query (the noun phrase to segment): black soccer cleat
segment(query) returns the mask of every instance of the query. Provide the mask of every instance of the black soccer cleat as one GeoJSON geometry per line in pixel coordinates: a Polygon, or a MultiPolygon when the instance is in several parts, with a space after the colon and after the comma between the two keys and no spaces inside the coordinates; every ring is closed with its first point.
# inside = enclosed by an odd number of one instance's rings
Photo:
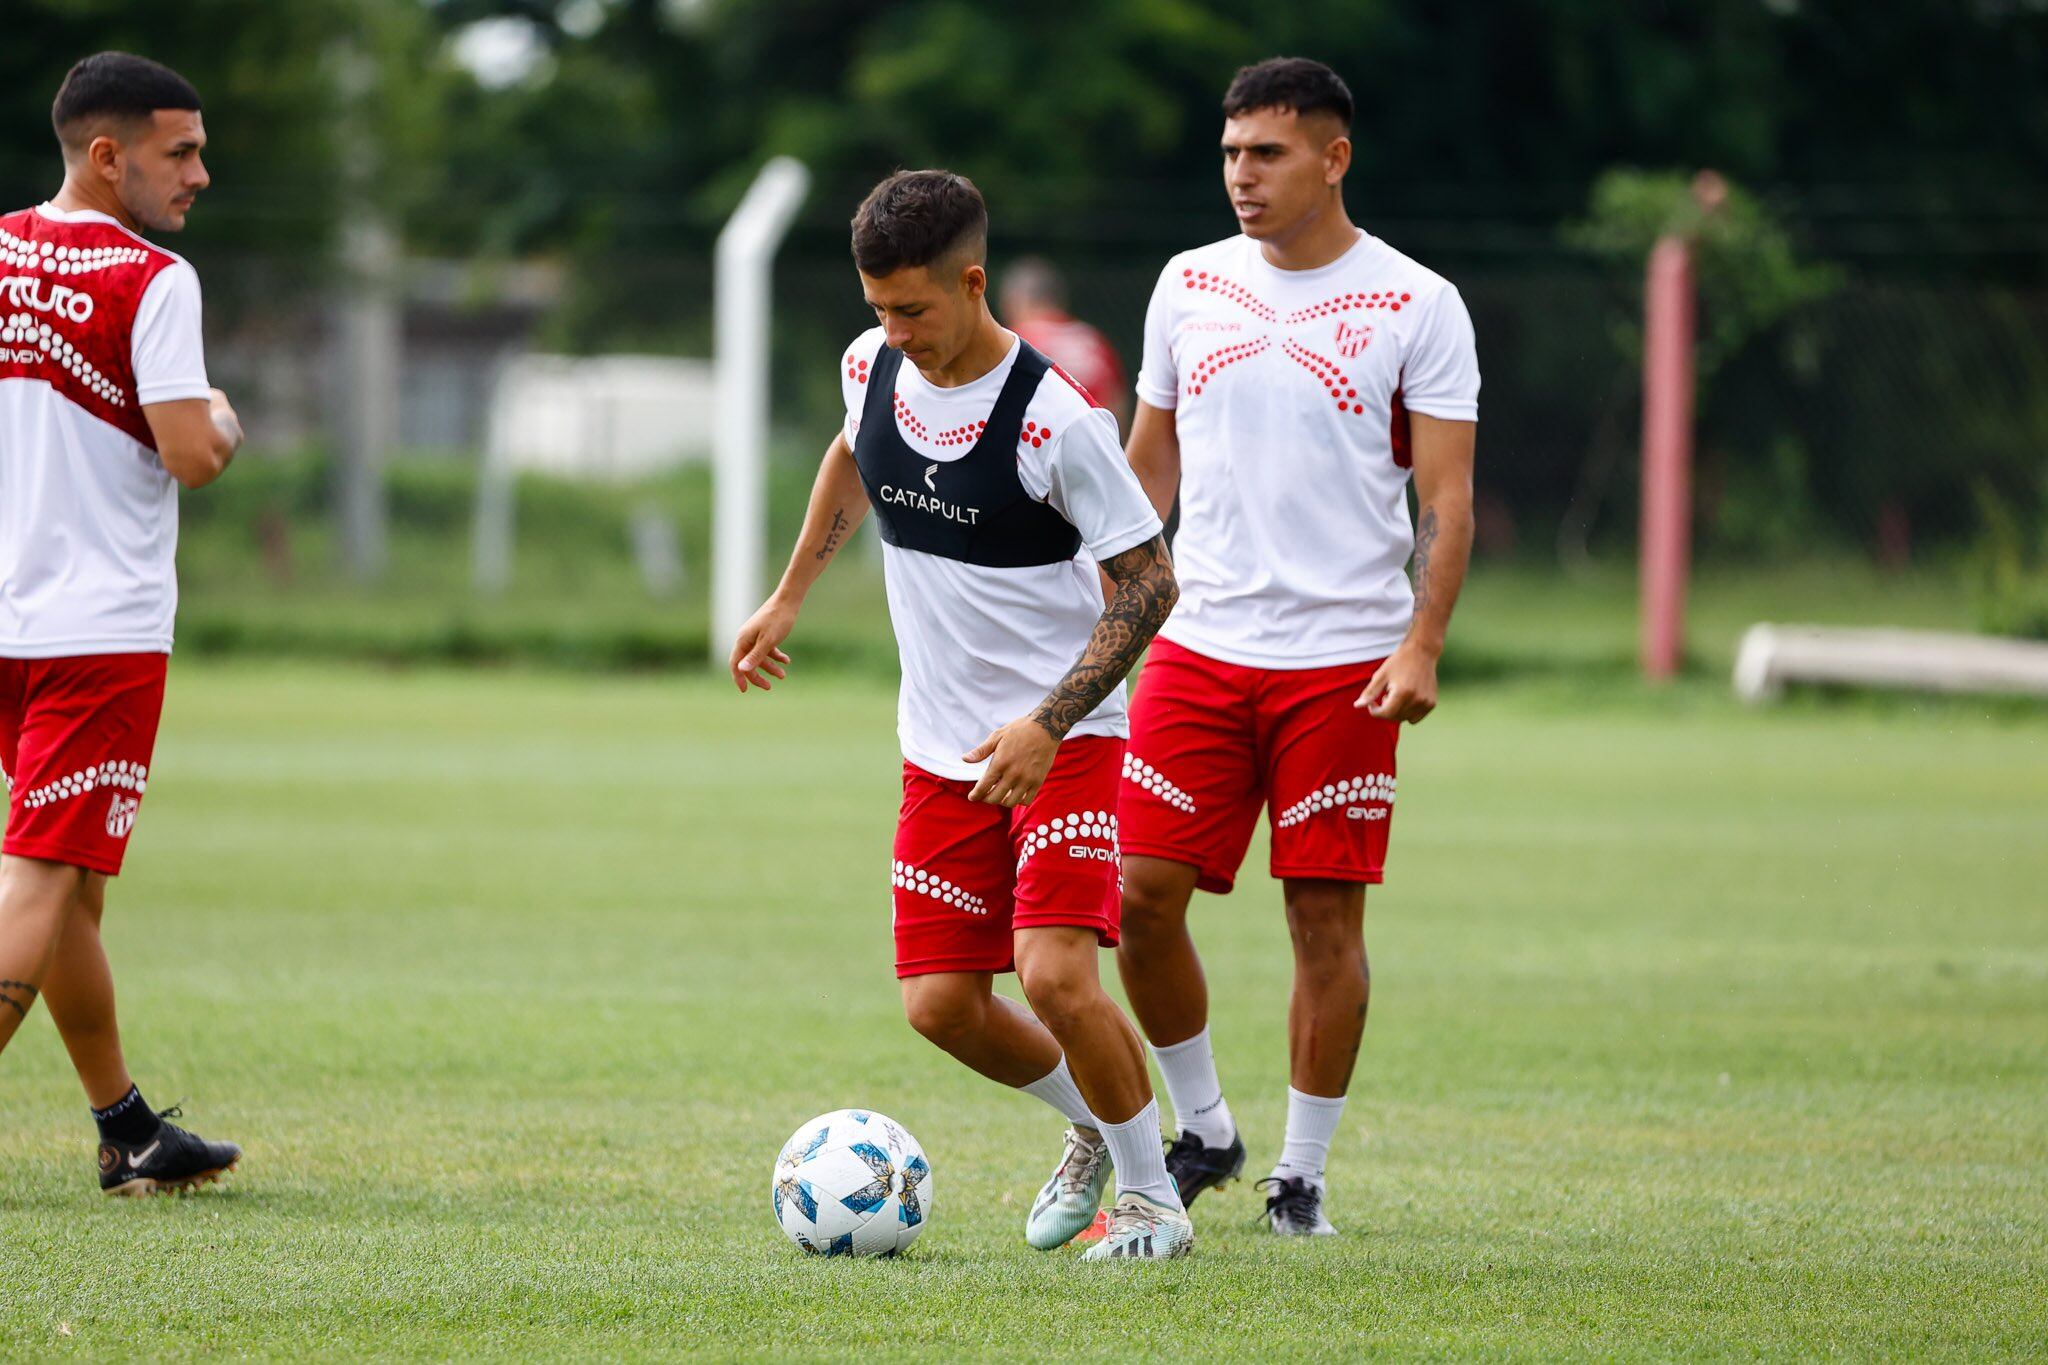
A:
{"type": "Polygon", "coordinates": [[[135,1196],[185,1192],[214,1181],[237,1165],[242,1149],[235,1143],[207,1141],[167,1121],[182,1114],[177,1105],[159,1112],[163,1121],[148,1141],[131,1144],[103,1141],[98,1150],[102,1191],[108,1195],[135,1196]]]}
{"type": "Polygon", "coordinates": [[[1205,1190],[1228,1182],[1241,1176],[1247,1154],[1241,1138],[1234,1133],[1228,1148],[1205,1146],[1195,1133],[1183,1130],[1167,1150],[1164,1164],[1175,1182],[1185,1206],[1191,1206],[1197,1196],[1205,1190]]]}
{"type": "Polygon", "coordinates": [[[1273,1189],[1267,1198],[1263,1220],[1273,1233],[1285,1236],[1329,1236],[1336,1232],[1322,1211],[1322,1190],[1306,1179],[1282,1177],[1276,1175],[1258,1181],[1255,1189],[1273,1189]]]}

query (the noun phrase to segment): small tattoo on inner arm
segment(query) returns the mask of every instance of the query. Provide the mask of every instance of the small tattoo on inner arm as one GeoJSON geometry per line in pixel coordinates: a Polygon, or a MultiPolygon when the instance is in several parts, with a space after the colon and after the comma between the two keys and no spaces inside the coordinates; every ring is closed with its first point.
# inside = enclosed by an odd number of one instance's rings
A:
{"type": "Polygon", "coordinates": [[[1156,538],[1104,561],[1102,567],[1115,585],[1115,592],[1095,627],[1084,654],[1032,716],[1057,740],[1061,739],[1104,700],[1126,676],[1169,615],[1179,595],[1163,536],[1156,538]]]}
{"type": "Polygon", "coordinates": [[[814,554],[817,560],[824,560],[834,553],[844,539],[849,523],[843,510],[835,510],[832,523],[822,548],[814,554]]]}
{"type": "Polygon", "coordinates": [[[1415,541],[1414,562],[1414,609],[1418,613],[1428,604],[1430,593],[1430,561],[1438,531],[1437,511],[1432,507],[1424,509],[1419,520],[1415,541]]]}

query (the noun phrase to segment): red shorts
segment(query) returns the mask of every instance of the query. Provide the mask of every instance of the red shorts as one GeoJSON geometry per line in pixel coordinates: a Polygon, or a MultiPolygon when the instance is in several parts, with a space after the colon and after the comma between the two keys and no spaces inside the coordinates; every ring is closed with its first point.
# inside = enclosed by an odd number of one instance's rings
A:
{"type": "Polygon", "coordinates": [[[135,653],[47,659],[0,659],[0,769],[7,777],[8,809],[1,852],[68,864],[111,875],[118,874],[144,791],[160,716],[168,659],[163,653],[135,653]]]}
{"type": "Polygon", "coordinates": [[[1219,894],[1230,891],[1264,806],[1272,813],[1271,875],[1365,883],[1382,881],[1394,793],[1398,725],[1353,707],[1380,661],[1293,670],[1247,667],[1211,659],[1169,641],[1156,640],[1140,676],[1131,712],[1132,732],[1118,804],[1124,853],[1187,863],[1198,869],[1198,888],[1219,894]]]}
{"type": "Polygon", "coordinates": [[[906,762],[893,868],[894,933],[899,977],[945,972],[1004,972],[1014,969],[1014,930],[1033,927],[1072,926],[1093,929],[1104,947],[1117,944],[1122,887],[1116,809],[1118,775],[1126,744],[1117,737],[1088,736],[1063,742],[1046,781],[1030,804],[1015,810],[967,800],[973,782],[946,779],[906,762]]]}

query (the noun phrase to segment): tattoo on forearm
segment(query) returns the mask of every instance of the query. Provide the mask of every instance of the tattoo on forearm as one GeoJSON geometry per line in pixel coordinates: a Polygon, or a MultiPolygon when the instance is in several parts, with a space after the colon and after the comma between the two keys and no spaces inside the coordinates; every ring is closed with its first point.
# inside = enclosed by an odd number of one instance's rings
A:
{"type": "Polygon", "coordinates": [[[816,560],[824,560],[834,553],[843,541],[850,525],[849,521],[842,509],[835,509],[832,525],[829,529],[823,547],[815,553],[816,560]]]}
{"type": "Polygon", "coordinates": [[[1430,595],[1430,562],[1438,531],[1437,513],[1434,507],[1426,507],[1421,514],[1416,532],[1414,558],[1414,610],[1419,615],[1428,603],[1430,595]]]}
{"type": "Polygon", "coordinates": [[[1115,592],[1095,627],[1083,655],[1031,717],[1057,739],[1061,739],[1104,700],[1126,676],[1169,615],[1179,594],[1163,537],[1156,538],[1104,561],[1102,566],[1115,585],[1115,592]]]}
{"type": "Polygon", "coordinates": [[[20,1018],[25,1019],[28,1007],[32,1005],[38,993],[37,988],[26,982],[11,980],[0,980],[0,1002],[12,1008],[20,1018]],[[12,992],[20,992],[23,997],[17,1001],[12,992]]]}

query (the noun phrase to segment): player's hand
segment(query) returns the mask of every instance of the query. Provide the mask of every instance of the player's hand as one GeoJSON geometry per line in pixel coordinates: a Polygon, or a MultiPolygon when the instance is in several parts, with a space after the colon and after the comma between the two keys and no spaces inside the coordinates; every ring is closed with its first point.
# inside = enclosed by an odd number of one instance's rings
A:
{"type": "Polygon", "coordinates": [[[244,439],[243,427],[224,390],[212,387],[209,391],[209,415],[228,443],[230,459],[242,444],[244,439]]]}
{"type": "Polygon", "coordinates": [[[763,691],[773,690],[767,678],[785,679],[790,657],[778,647],[793,629],[797,616],[797,610],[772,597],[741,627],[729,658],[729,672],[739,692],[747,692],[749,684],[763,691]]]}
{"type": "Polygon", "coordinates": [[[1011,722],[992,733],[983,743],[962,757],[964,762],[977,763],[987,759],[987,766],[968,799],[1014,809],[1028,804],[1039,792],[1056,758],[1059,741],[1037,721],[1027,717],[1011,722]]]}
{"type": "Polygon", "coordinates": [[[1418,723],[1434,710],[1438,701],[1437,654],[1405,641],[1382,663],[1354,704],[1377,718],[1397,722],[1418,723]]]}

